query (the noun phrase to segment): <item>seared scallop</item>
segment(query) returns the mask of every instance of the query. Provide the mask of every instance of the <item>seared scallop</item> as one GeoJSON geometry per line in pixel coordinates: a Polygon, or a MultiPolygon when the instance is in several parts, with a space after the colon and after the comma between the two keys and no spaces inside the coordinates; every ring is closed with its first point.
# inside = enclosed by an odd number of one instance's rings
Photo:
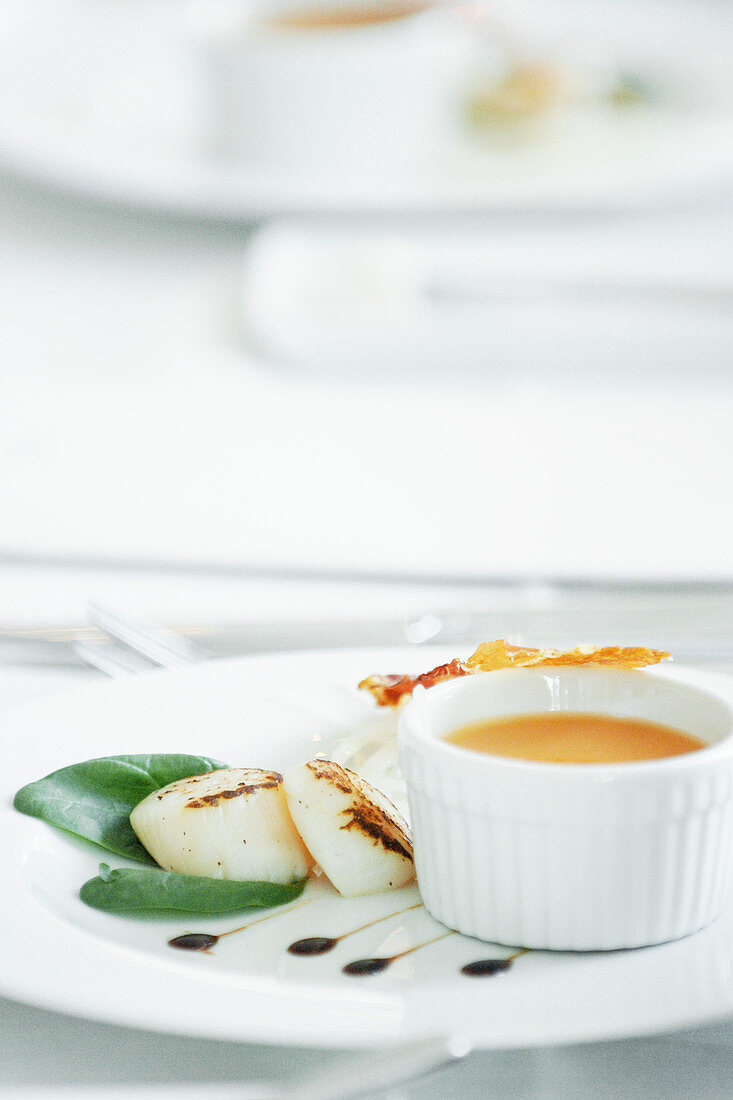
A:
{"type": "Polygon", "coordinates": [[[316,759],[288,770],[284,779],[285,793],[292,818],[311,855],[341,894],[351,896],[380,892],[403,885],[414,877],[413,850],[406,823],[388,799],[356,774],[336,763],[316,759]]]}
{"type": "Polygon", "coordinates": [[[288,811],[280,773],[255,769],[227,768],[177,781],[149,795],[136,806],[130,817],[131,826],[145,848],[161,867],[167,870],[222,879],[262,881],[286,884],[306,876],[311,862],[288,811]]]}

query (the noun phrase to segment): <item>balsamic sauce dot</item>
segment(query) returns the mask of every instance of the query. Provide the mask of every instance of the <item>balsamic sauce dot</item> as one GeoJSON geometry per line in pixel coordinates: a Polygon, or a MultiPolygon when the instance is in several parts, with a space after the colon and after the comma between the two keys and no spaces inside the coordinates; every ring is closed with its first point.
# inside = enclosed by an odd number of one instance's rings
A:
{"type": "Polygon", "coordinates": [[[373,974],[384,970],[393,962],[395,957],[380,957],[376,958],[372,958],[357,960],[347,964],[342,969],[343,973],[354,976],[361,976],[373,974]]]}
{"type": "Polygon", "coordinates": [[[296,955],[316,955],[323,954],[333,949],[338,942],[338,938],[318,937],[312,937],[299,940],[291,943],[287,949],[289,953],[296,955]]]}
{"type": "Polygon", "coordinates": [[[175,948],[198,951],[206,951],[217,943],[220,937],[218,935],[202,933],[189,933],[172,938],[168,941],[168,945],[175,948]]]}
{"type": "Polygon", "coordinates": [[[483,959],[464,965],[461,969],[462,974],[473,977],[492,976],[502,972],[510,968],[512,964],[513,959],[483,959]]]}

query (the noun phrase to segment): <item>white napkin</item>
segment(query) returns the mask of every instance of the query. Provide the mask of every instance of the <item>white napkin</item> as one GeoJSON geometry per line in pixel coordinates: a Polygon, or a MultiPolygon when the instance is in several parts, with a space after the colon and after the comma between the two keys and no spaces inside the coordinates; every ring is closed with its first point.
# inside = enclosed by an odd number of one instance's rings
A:
{"type": "Polygon", "coordinates": [[[730,367],[733,336],[733,218],[713,222],[666,219],[663,233],[655,220],[554,225],[548,221],[516,230],[480,221],[453,224],[448,231],[353,221],[346,224],[292,220],[275,221],[256,236],[247,252],[242,302],[245,326],[254,347],[278,363],[341,380],[362,374],[381,384],[399,379],[417,387],[472,384],[497,389],[514,380],[582,388],[605,377],[615,388],[635,380],[657,389],[703,365],[707,376],[730,367]]]}

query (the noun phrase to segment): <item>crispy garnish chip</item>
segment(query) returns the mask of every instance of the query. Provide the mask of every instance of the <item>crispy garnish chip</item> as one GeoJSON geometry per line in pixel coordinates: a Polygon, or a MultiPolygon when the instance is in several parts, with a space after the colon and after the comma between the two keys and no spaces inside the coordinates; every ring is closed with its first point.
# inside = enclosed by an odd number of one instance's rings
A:
{"type": "Polygon", "coordinates": [[[641,647],[594,646],[581,646],[570,650],[562,651],[550,648],[538,649],[511,645],[503,640],[481,643],[465,664],[470,671],[491,671],[503,668],[543,665],[581,666],[588,665],[610,666],[627,669],[633,669],[655,664],[671,656],[669,652],[641,647]]]}
{"type": "Polygon", "coordinates": [[[636,669],[657,663],[671,656],[669,652],[641,647],[583,646],[564,651],[550,648],[542,649],[516,646],[501,639],[481,644],[466,662],[457,659],[415,677],[407,675],[375,675],[368,677],[359,684],[359,688],[370,691],[380,706],[396,706],[407,699],[418,684],[428,687],[445,680],[478,672],[537,666],[595,666],[636,669]]]}
{"type": "Polygon", "coordinates": [[[399,674],[391,675],[372,675],[358,684],[359,688],[370,691],[380,706],[395,706],[411,695],[415,687],[419,684],[428,687],[440,682],[468,674],[471,670],[458,659],[457,659],[414,677],[399,674]]]}

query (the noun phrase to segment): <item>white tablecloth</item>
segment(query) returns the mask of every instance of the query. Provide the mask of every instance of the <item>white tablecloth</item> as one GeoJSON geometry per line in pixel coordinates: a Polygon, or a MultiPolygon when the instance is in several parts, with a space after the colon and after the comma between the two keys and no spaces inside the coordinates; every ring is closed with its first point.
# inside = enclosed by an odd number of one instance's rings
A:
{"type": "MultiPolygon", "coordinates": [[[[731,339],[719,343],[729,309],[661,310],[658,342],[646,335],[641,358],[608,363],[603,331],[621,331],[634,320],[622,308],[587,332],[583,367],[567,369],[546,348],[577,339],[577,312],[555,302],[543,324],[506,320],[501,309],[486,324],[497,328],[497,351],[480,372],[464,372],[460,351],[426,367],[341,362],[316,370],[265,360],[247,348],[239,311],[247,230],[96,208],[7,182],[0,187],[0,329],[3,335],[0,413],[0,553],[198,561],[245,567],[255,565],[453,575],[717,577],[730,575],[733,529],[728,501],[732,461],[731,339]],[[676,360],[669,340],[672,330],[684,352],[676,360]]],[[[709,196],[701,208],[648,216],[517,221],[496,216],[453,227],[519,269],[541,271],[550,254],[595,271],[664,270],[672,280],[733,285],[733,211],[709,196]]]]}

